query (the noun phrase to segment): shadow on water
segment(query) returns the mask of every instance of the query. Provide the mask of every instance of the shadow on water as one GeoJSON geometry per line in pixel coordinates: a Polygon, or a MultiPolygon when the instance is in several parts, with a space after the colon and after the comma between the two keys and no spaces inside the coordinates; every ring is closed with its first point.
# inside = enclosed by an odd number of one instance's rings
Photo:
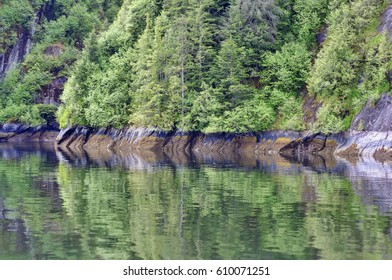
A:
{"type": "Polygon", "coordinates": [[[243,153],[198,153],[151,151],[91,151],[54,148],[53,145],[0,143],[0,259],[320,259],[392,259],[392,162],[379,162],[371,158],[351,160],[313,155],[300,158],[289,158],[277,155],[261,156],[243,153]]]}

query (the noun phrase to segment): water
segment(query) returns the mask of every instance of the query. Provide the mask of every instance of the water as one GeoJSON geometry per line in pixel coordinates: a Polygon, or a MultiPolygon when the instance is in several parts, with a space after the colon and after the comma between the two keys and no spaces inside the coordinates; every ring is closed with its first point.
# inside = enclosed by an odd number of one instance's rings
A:
{"type": "Polygon", "coordinates": [[[16,145],[0,143],[0,259],[392,259],[392,191],[391,164],[367,160],[352,162],[316,157],[297,163],[279,157],[255,158],[251,156],[211,154],[189,156],[185,154],[167,155],[159,153],[114,154],[110,152],[90,154],[80,151],[55,151],[52,146],[16,145]]]}

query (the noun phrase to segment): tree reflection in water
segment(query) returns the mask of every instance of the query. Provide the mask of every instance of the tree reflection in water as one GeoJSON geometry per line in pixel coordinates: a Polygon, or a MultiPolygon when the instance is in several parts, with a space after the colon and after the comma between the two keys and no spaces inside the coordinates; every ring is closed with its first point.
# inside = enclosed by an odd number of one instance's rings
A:
{"type": "Polygon", "coordinates": [[[241,154],[198,154],[151,152],[138,153],[110,152],[88,153],[84,151],[54,150],[51,146],[37,147],[18,145],[0,144],[0,259],[295,259],[392,259],[391,226],[392,193],[389,189],[392,164],[367,160],[357,160],[353,163],[343,159],[315,157],[298,159],[286,159],[278,156],[260,157],[241,154]]]}

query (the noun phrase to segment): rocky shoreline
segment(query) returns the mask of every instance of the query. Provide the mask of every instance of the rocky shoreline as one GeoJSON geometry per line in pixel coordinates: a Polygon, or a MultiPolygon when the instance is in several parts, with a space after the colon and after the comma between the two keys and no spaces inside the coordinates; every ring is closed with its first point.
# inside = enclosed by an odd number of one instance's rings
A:
{"type": "Polygon", "coordinates": [[[50,126],[30,127],[20,124],[6,124],[0,127],[0,142],[54,142],[58,148],[93,150],[106,150],[139,151],[143,150],[154,151],[200,153],[214,152],[225,153],[235,152],[242,153],[253,153],[261,155],[281,154],[287,157],[299,158],[308,155],[318,155],[327,156],[332,154],[345,157],[373,157],[377,159],[392,160],[392,132],[360,131],[353,130],[336,134],[310,134],[291,131],[269,131],[258,133],[246,133],[242,134],[224,133],[205,134],[200,132],[163,131],[155,129],[136,128],[116,129],[111,128],[97,129],[80,126],[74,126],[61,130],[50,126]]]}
{"type": "Polygon", "coordinates": [[[8,123],[0,126],[0,142],[23,142],[21,141],[30,142],[54,142],[60,131],[58,125],[54,123],[52,124],[48,124],[35,127],[31,127],[20,123],[8,123]]]}
{"type": "Polygon", "coordinates": [[[116,129],[110,128],[97,129],[80,126],[74,126],[61,130],[53,126],[28,127],[21,124],[4,124],[0,129],[0,142],[52,142],[60,149],[80,149],[88,151],[94,150],[151,151],[198,153],[216,152],[221,153],[253,153],[257,155],[268,155],[277,154],[298,159],[308,155],[317,155],[326,156],[335,155],[345,157],[374,157],[381,160],[392,160],[392,132],[386,131],[359,131],[353,130],[335,134],[314,134],[289,131],[268,131],[257,133],[246,133],[242,134],[228,133],[220,133],[206,134],[199,132],[163,131],[157,129],[135,128],[116,129]]]}
{"type": "Polygon", "coordinates": [[[161,151],[173,153],[179,152],[192,153],[207,153],[211,152],[226,153],[239,153],[261,155],[268,155],[277,154],[302,161],[304,157],[311,155],[351,157],[373,157],[378,160],[392,160],[392,97],[384,93],[376,104],[368,102],[353,121],[350,130],[344,132],[333,134],[287,131],[270,131],[238,134],[234,133],[218,133],[206,134],[199,132],[165,131],[152,128],[126,128],[122,129],[106,128],[98,129],[80,126],[73,126],[60,130],[56,123],[34,127],[29,127],[19,123],[11,123],[0,125],[0,141],[17,142],[25,141],[42,142],[54,142],[59,149],[81,149],[87,151],[104,151],[108,150],[135,151],[161,151]]]}
{"type": "Polygon", "coordinates": [[[61,130],[56,139],[56,145],[61,148],[92,150],[102,149],[123,150],[162,150],[166,152],[174,152],[178,151],[198,153],[215,152],[228,153],[232,152],[247,153],[253,153],[263,155],[280,154],[290,157],[300,157],[306,155],[318,155],[327,156],[332,154],[346,157],[359,156],[372,156],[382,159],[392,159],[392,135],[387,132],[373,132],[349,131],[337,134],[326,135],[322,134],[310,134],[288,131],[269,131],[258,133],[235,134],[227,133],[205,134],[198,132],[166,132],[152,129],[132,128],[119,130],[115,129],[94,129],[85,127],[76,126],[61,130]]]}
{"type": "Polygon", "coordinates": [[[250,153],[261,155],[281,154],[286,157],[294,158],[300,161],[305,157],[312,155],[328,156],[333,155],[345,157],[373,157],[379,160],[392,160],[392,97],[388,94],[383,94],[376,103],[369,101],[353,120],[350,130],[341,133],[329,134],[288,131],[268,131],[257,133],[246,133],[242,134],[226,133],[203,134],[199,132],[163,131],[155,129],[136,128],[114,129],[110,128],[104,129],[95,129],[77,126],[70,127],[61,131],[56,139],[56,146],[65,148],[91,150],[101,149],[140,150],[162,150],[168,152],[182,151],[195,153],[218,152],[225,153],[229,152],[250,153]]]}

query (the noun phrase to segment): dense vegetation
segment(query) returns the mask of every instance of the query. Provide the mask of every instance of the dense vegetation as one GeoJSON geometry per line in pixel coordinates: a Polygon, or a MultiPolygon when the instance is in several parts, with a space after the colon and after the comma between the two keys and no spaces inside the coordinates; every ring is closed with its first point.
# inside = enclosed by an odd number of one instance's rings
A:
{"type": "MultiPolygon", "coordinates": [[[[163,0],[75,1],[53,1],[52,12],[37,32],[35,46],[20,67],[10,72],[0,85],[0,93],[3,97],[0,123],[14,118],[26,122],[42,123],[42,107],[34,105],[34,95],[55,76],[61,75],[69,77],[62,96],[63,103],[57,113],[61,127],[78,124],[96,127],[151,126],[166,130],[177,129],[210,132],[222,131],[237,132],[277,129],[311,130],[329,132],[347,129],[353,117],[368,99],[377,100],[380,94],[391,89],[388,77],[391,67],[392,48],[385,33],[378,31],[381,15],[390,2],[384,0],[163,0]],[[308,93],[320,104],[315,123],[305,123],[303,102],[308,93]],[[52,44],[61,45],[61,56],[45,58],[45,49],[52,44]],[[326,32],[326,41],[318,40],[326,32]]],[[[3,1],[0,15],[18,11],[16,1],[3,1]]],[[[32,16],[30,11],[22,19],[4,25],[10,27],[26,24],[32,16]]],[[[27,1],[33,10],[45,1],[27,1]]],[[[12,38],[5,38],[1,45],[10,44],[12,38]]]]}
{"type": "Polygon", "coordinates": [[[13,121],[15,120],[34,125],[44,122],[44,117],[57,108],[49,105],[36,104],[38,95],[44,87],[57,77],[68,77],[72,74],[70,66],[79,58],[84,47],[84,42],[91,32],[105,29],[115,17],[122,1],[118,0],[110,1],[110,5],[105,0],[58,0],[54,1],[40,0],[2,0],[0,4],[0,55],[15,44],[22,33],[31,33],[31,29],[35,29],[33,36],[33,47],[31,51],[19,65],[8,72],[6,77],[0,83],[0,122],[13,121]]]}

